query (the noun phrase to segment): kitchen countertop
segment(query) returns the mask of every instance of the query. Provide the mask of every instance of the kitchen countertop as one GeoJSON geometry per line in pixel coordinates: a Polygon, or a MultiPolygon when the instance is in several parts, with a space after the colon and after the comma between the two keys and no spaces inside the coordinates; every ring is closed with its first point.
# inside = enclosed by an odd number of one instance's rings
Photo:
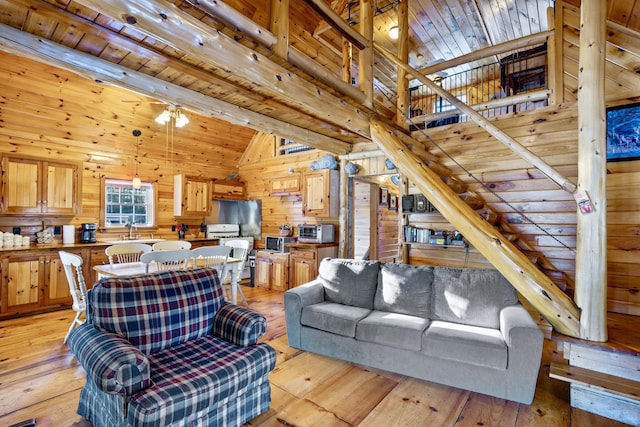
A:
{"type": "MultiPolygon", "coordinates": [[[[14,252],[24,252],[44,250],[60,250],[76,248],[83,249],[89,249],[95,247],[103,247],[110,246],[113,244],[99,239],[96,243],[82,243],[76,242],[72,244],[63,244],[61,240],[57,240],[53,243],[49,244],[42,244],[32,243],[27,246],[22,246],[4,247],[0,248],[0,254],[14,252]]],[[[199,238],[195,237],[193,238],[185,238],[184,240],[191,242],[198,242],[205,241],[216,242],[220,239],[210,239],[202,237],[199,238]]],[[[165,240],[178,240],[176,239],[162,239],[165,240]]]]}

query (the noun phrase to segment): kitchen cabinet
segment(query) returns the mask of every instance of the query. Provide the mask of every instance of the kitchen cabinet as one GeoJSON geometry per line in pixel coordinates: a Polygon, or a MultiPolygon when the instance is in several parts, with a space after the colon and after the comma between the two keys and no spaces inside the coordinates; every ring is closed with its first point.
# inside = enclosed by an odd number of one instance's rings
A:
{"type": "Polygon", "coordinates": [[[74,163],[61,162],[8,156],[4,156],[2,160],[2,201],[1,211],[6,214],[35,215],[73,215],[79,213],[79,184],[78,165],[74,163]]]}
{"type": "Polygon", "coordinates": [[[211,192],[211,180],[206,178],[194,177],[190,177],[183,175],[174,175],[174,216],[179,217],[202,217],[210,214],[212,193],[211,192]]]}
{"type": "Polygon", "coordinates": [[[289,287],[292,288],[308,282],[317,278],[318,274],[318,267],[321,260],[327,257],[337,257],[338,245],[310,245],[292,245],[290,248],[290,260],[289,283],[289,287]]]}
{"type": "Polygon", "coordinates": [[[255,261],[255,286],[262,288],[283,291],[288,290],[289,257],[289,253],[283,253],[268,251],[257,251],[255,261]]]}
{"type": "Polygon", "coordinates": [[[214,199],[220,199],[243,200],[246,198],[245,193],[245,186],[244,182],[232,180],[217,180],[215,179],[211,181],[212,183],[212,194],[214,199]]]}
{"type": "MultiPolygon", "coordinates": [[[[71,306],[72,300],[63,266],[56,251],[49,251],[17,252],[2,256],[0,262],[2,269],[2,275],[0,279],[0,287],[2,294],[2,303],[0,307],[0,317],[6,317],[51,308],[66,306],[71,306]]],[[[81,256],[86,255],[82,250],[69,250],[81,256]]],[[[86,277],[88,270],[85,266],[82,270],[86,277]]]]}
{"type": "Polygon", "coordinates": [[[301,190],[301,177],[300,173],[293,173],[288,175],[274,178],[270,181],[270,196],[280,196],[293,195],[300,194],[301,190]]]}
{"type": "Polygon", "coordinates": [[[328,217],[337,217],[339,213],[339,172],[336,170],[320,170],[305,172],[303,176],[303,215],[307,216],[328,217]]]}

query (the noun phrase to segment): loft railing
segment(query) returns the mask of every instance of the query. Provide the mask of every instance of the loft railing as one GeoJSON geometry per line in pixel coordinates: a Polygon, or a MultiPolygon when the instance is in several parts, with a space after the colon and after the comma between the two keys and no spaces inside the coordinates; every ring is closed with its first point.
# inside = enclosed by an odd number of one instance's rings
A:
{"type": "MultiPolygon", "coordinates": [[[[548,105],[546,50],[546,43],[535,48],[509,54],[495,62],[451,75],[444,73],[434,79],[439,86],[456,96],[459,100],[470,106],[477,106],[480,114],[487,118],[516,112],[529,110],[548,105]],[[520,96],[523,94],[535,94],[532,96],[520,96]]],[[[412,130],[427,128],[467,121],[468,117],[460,113],[449,101],[438,95],[425,85],[410,87],[410,124],[412,130]]]]}

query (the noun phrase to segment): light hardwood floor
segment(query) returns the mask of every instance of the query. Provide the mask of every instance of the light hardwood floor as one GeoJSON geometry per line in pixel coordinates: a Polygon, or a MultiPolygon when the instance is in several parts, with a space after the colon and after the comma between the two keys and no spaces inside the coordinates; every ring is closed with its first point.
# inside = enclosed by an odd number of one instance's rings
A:
{"type": "MultiPolygon", "coordinates": [[[[556,344],[545,339],[545,349],[535,399],[532,405],[524,405],[386,372],[374,370],[294,349],[287,345],[282,293],[243,286],[244,293],[253,309],[266,315],[268,322],[267,335],[262,339],[268,342],[278,351],[277,366],[271,375],[272,395],[271,410],[247,424],[251,426],[279,427],[286,426],[438,426],[516,426],[619,427],[625,425],[568,407],[568,384],[548,378],[549,364],[556,344]]],[[[0,426],[8,426],[26,419],[37,418],[37,426],[63,426],[90,427],[75,413],[81,387],[85,383],[84,372],[62,340],[73,317],[71,309],[52,313],[34,315],[0,322],[0,426]]]]}

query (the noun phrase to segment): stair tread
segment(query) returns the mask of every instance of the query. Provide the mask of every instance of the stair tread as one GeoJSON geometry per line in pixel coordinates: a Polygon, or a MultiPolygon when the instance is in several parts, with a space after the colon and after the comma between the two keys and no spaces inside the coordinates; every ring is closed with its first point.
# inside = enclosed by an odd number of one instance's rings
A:
{"type": "Polygon", "coordinates": [[[629,399],[640,402],[640,382],[583,368],[569,365],[568,360],[552,360],[549,375],[549,377],[605,391],[629,399]]]}

